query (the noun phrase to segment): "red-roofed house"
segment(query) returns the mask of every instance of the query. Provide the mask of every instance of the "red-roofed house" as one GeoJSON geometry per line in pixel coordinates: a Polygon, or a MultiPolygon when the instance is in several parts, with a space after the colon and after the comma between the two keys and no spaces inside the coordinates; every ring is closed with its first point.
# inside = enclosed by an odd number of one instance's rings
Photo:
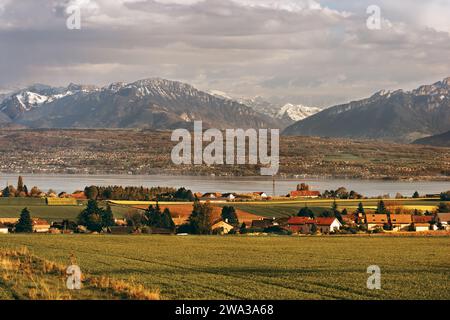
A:
{"type": "Polygon", "coordinates": [[[431,223],[434,221],[434,216],[412,216],[412,224],[413,230],[418,231],[426,231],[430,230],[431,223]]]}
{"type": "Polygon", "coordinates": [[[303,198],[316,198],[320,197],[321,193],[319,191],[301,190],[297,190],[295,191],[291,191],[289,195],[289,197],[294,198],[302,197],[303,198]]]}
{"type": "Polygon", "coordinates": [[[44,233],[49,232],[50,227],[51,227],[49,223],[45,220],[37,218],[33,219],[32,218],[32,222],[33,232],[38,233],[44,233]]]}
{"type": "Polygon", "coordinates": [[[291,217],[287,222],[287,228],[293,233],[299,233],[306,234],[311,233],[311,227],[315,222],[316,221],[308,217],[291,217]]]}
{"type": "Polygon", "coordinates": [[[333,232],[339,230],[342,225],[339,221],[339,220],[333,217],[319,217],[315,219],[317,227],[317,230],[321,232],[322,233],[328,233],[333,232]]]}
{"type": "Polygon", "coordinates": [[[412,220],[411,215],[405,214],[391,214],[390,217],[390,221],[391,227],[393,231],[405,231],[409,230],[410,224],[411,226],[412,220]]]}

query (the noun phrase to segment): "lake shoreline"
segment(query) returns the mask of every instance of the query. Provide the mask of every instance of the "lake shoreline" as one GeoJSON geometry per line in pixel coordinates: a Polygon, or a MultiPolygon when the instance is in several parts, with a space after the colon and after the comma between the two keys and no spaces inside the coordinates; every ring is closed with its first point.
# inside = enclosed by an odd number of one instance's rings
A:
{"type": "MultiPolygon", "coordinates": [[[[101,173],[85,173],[63,172],[58,173],[32,172],[0,172],[0,177],[4,175],[9,176],[15,175],[40,176],[52,176],[50,175],[61,176],[65,175],[69,176],[92,177],[104,176],[119,177],[117,176],[128,177],[142,177],[163,176],[171,178],[179,177],[188,178],[199,178],[224,179],[249,179],[272,180],[272,176],[248,175],[210,175],[176,174],[172,174],[161,172],[153,174],[138,174],[114,173],[109,172],[101,173]]],[[[300,180],[337,180],[360,181],[371,181],[416,182],[450,182],[450,176],[430,176],[408,177],[396,177],[382,176],[367,178],[361,178],[348,176],[328,175],[284,175],[280,176],[276,176],[275,180],[300,180]]]]}
{"type": "Polygon", "coordinates": [[[275,178],[275,193],[272,178],[259,176],[241,176],[237,177],[227,176],[184,176],[162,175],[92,175],[86,174],[82,175],[72,174],[28,174],[0,174],[0,184],[7,185],[16,185],[19,175],[23,177],[24,184],[29,188],[36,186],[43,191],[51,189],[58,193],[63,191],[69,193],[79,190],[83,190],[87,186],[93,185],[100,186],[119,186],[170,187],[177,188],[184,187],[195,192],[208,193],[206,192],[239,193],[264,192],[270,195],[285,195],[296,189],[298,183],[307,183],[312,190],[317,190],[323,193],[326,190],[335,190],[344,186],[348,191],[353,190],[368,197],[386,196],[395,197],[397,193],[410,197],[416,190],[422,195],[441,193],[450,189],[450,185],[447,181],[379,180],[311,178],[299,177],[295,178],[279,177],[275,178]]]}

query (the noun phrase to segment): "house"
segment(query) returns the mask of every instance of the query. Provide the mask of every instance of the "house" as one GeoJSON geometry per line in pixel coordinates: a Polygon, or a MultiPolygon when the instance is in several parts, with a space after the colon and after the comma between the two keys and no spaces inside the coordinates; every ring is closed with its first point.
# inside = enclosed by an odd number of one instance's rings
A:
{"type": "Polygon", "coordinates": [[[356,215],[348,214],[347,215],[343,215],[342,218],[343,223],[347,225],[356,225],[356,221],[354,220],[358,219],[354,216],[356,215]]]}
{"type": "Polygon", "coordinates": [[[297,190],[295,191],[291,191],[288,196],[288,197],[295,198],[300,198],[298,197],[305,198],[316,198],[320,197],[321,193],[319,191],[301,190],[297,190]]]}
{"type": "Polygon", "coordinates": [[[282,227],[287,227],[289,219],[291,218],[289,217],[280,217],[275,219],[275,223],[282,227]]]}
{"type": "Polygon", "coordinates": [[[263,229],[264,229],[275,226],[278,226],[278,224],[276,220],[274,219],[269,219],[265,218],[267,219],[253,220],[251,226],[252,228],[263,229]]]}
{"type": "Polygon", "coordinates": [[[235,194],[231,193],[224,193],[223,195],[222,193],[222,198],[226,199],[227,200],[234,200],[236,198],[235,194]]]}
{"type": "Polygon", "coordinates": [[[221,197],[222,196],[221,193],[216,192],[214,193],[206,193],[202,195],[202,198],[209,199],[216,199],[221,197]]]}
{"type": "Polygon", "coordinates": [[[20,219],[16,218],[0,218],[0,224],[9,225],[15,225],[18,221],[20,219]]]}
{"type": "Polygon", "coordinates": [[[312,229],[312,225],[315,224],[315,220],[308,217],[291,217],[287,222],[287,229],[291,231],[292,233],[307,234],[311,233],[312,229]]]}
{"type": "Polygon", "coordinates": [[[69,196],[69,197],[74,198],[78,200],[83,200],[87,199],[87,198],[83,191],[76,191],[69,196]]]}
{"type": "Polygon", "coordinates": [[[411,225],[412,221],[411,215],[405,214],[391,214],[390,217],[390,222],[391,230],[396,231],[408,231],[411,225]]]}
{"type": "Polygon", "coordinates": [[[268,195],[264,192],[254,192],[253,194],[258,197],[262,199],[267,199],[268,197],[268,195]]]}
{"type": "Polygon", "coordinates": [[[199,199],[204,195],[200,192],[196,192],[195,194],[194,192],[194,197],[199,199]]]}
{"type": "Polygon", "coordinates": [[[366,217],[367,222],[366,220],[367,229],[369,230],[373,230],[377,228],[382,228],[389,223],[388,218],[386,214],[367,214],[366,217]]]}
{"type": "Polygon", "coordinates": [[[126,220],[124,219],[116,219],[118,218],[114,219],[115,225],[120,226],[127,226],[128,224],[126,220]]]}
{"type": "Polygon", "coordinates": [[[32,219],[32,224],[33,232],[38,233],[45,233],[49,232],[51,225],[45,220],[37,218],[33,218],[35,219],[32,219]]]}
{"type": "MultiPolygon", "coordinates": [[[[439,222],[443,223],[450,224],[450,213],[437,213],[437,218],[439,222]]],[[[0,221],[1,223],[1,219],[0,221]]]]}
{"type": "Polygon", "coordinates": [[[412,229],[418,232],[421,231],[428,231],[432,225],[435,219],[434,216],[412,216],[412,223],[411,225],[412,229]]]}
{"type": "Polygon", "coordinates": [[[213,224],[211,228],[214,234],[228,234],[231,230],[235,229],[233,228],[235,227],[225,221],[221,220],[213,224]]]}
{"type": "Polygon", "coordinates": [[[429,231],[431,225],[428,223],[417,223],[413,222],[412,224],[413,230],[415,230],[417,232],[429,231]]]}
{"type": "Polygon", "coordinates": [[[8,234],[9,232],[9,230],[7,226],[3,224],[0,223],[0,234],[8,234]]]}
{"type": "Polygon", "coordinates": [[[426,223],[430,224],[434,222],[435,219],[434,216],[412,216],[412,222],[415,223],[426,223]]]}
{"type": "Polygon", "coordinates": [[[437,213],[437,219],[445,230],[450,230],[450,213],[437,213]]]}
{"type": "Polygon", "coordinates": [[[317,230],[321,232],[322,233],[329,233],[334,232],[338,230],[342,227],[342,225],[339,221],[339,220],[333,217],[319,217],[315,219],[315,223],[317,226],[317,230]]]}

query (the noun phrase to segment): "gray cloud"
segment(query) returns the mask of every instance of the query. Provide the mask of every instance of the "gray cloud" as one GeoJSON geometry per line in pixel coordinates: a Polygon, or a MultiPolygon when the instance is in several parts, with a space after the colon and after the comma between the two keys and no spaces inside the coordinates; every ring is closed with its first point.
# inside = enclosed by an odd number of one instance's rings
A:
{"type": "Polygon", "coordinates": [[[449,53],[450,49],[450,22],[443,18],[449,16],[450,5],[445,1],[438,0],[423,2],[416,0],[393,1],[377,0],[370,1],[258,0],[65,0],[24,0],[18,1],[0,0],[0,87],[10,87],[38,82],[61,85],[71,82],[91,83],[102,85],[115,81],[133,81],[140,78],[157,76],[189,82],[202,89],[215,89],[238,95],[255,95],[284,97],[295,102],[323,106],[367,96],[380,89],[412,88],[419,84],[435,81],[450,75],[449,53]],[[378,4],[382,10],[383,29],[374,31],[366,28],[366,9],[369,4],[378,4]],[[80,5],[82,16],[82,30],[67,30],[65,8],[74,4],[80,5]]]}

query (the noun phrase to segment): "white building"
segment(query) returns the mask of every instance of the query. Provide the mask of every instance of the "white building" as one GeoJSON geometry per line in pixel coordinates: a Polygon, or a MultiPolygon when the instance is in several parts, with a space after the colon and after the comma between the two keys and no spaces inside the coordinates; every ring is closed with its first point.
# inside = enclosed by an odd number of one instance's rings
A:
{"type": "Polygon", "coordinates": [[[9,233],[8,228],[8,227],[2,224],[0,224],[0,234],[7,234],[9,233]]]}

